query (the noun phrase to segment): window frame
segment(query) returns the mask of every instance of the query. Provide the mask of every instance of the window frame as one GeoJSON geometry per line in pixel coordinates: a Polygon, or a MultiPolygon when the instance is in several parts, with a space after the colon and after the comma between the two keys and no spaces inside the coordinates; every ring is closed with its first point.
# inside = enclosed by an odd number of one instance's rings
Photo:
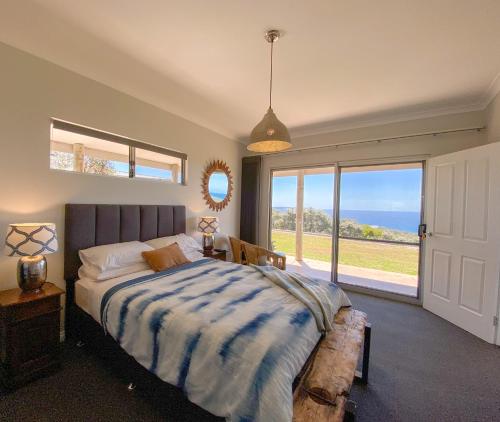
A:
{"type": "MultiPolygon", "coordinates": [[[[56,129],[81,135],[99,139],[109,142],[116,143],[128,146],[129,150],[128,156],[129,174],[129,179],[144,179],[136,176],[136,165],[135,150],[140,149],[149,151],[168,156],[177,158],[181,160],[180,173],[180,180],[174,181],[158,178],[148,179],[163,182],[184,185],[188,184],[186,174],[188,156],[184,153],[155,145],[139,141],[134,139],[104,131],[52,118],[50,127],[51,131],[50,141],[52,142],[52,130],[56,129]]],[[[72,170],[71,172],[76,173],[87,174],[81,172],[72,170]]],[[[49,167],[54,170],[59,170],[51,167],[49,167]]]]}

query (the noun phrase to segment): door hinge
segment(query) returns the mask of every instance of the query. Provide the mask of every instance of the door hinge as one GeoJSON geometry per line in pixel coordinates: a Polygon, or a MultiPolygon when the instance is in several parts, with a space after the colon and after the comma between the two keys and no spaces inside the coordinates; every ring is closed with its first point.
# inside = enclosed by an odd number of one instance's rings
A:
{"type": "Polygon", "coordinates": [[[498,326],[499,318],[496,316],[494,316],[493,319],[493,324],[494,326],[498,326]]]}

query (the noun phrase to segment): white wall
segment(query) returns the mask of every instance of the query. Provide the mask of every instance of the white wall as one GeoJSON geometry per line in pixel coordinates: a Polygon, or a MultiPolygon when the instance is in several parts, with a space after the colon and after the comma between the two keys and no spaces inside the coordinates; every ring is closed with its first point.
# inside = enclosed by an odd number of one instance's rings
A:
{"type": "Polygon", "coordinates": [[[488,137],[488,143],[496,142],[500,142],[500,91],[496,96],[490,103],[487,108],[486,113],[487,117],[488,137]]]}
{"type": "MultiPolygon", "coordinates": [[[[346,164],[353,163],[387,163],[414,160],[422,160],[431,156],[443,154],[480,145],[486,143],[486,131],[475,131],[452,133],[434,136],[427,136],[396,140],[377,144],[373,143],[355,146],[341,146],[337,148],[332,147],[315,150],[291,152],[264,156],[261,184],[261,197],[259,231],[259,243],[264,246],[268,246],[269,208],[270,202],[270,174],[272,169],[342,163],[346,164]]],[[[481,111],[429,118],[335,132],[293,139],[294,148],[300,148],[391,137],[475,127],[484,127],[486,122],[485,113],[481,111]]]]}
{"type": "MultiPolygon", "coordinates": [[[[242,146],[238,143],[96,82],[0,43],[0,238],[3,242],[7,224],[16,222],[51,221],[57,224],[61,248],[58,253],[47,256],[49,267],[49,280],[64,288],[63,271],[64,203],[178,204],[188,206],[188,231],[194,230],[197,216],[204,214],[215,215],[213,211],[208,210],[202,198],[200,185],[203,167],[212,159],[224,159],[231,168],[235,183],[234,196],[228,207],[219,214],[222,233],[239,234],[240,181],[242,146]],[[155,181],[122,179],[113,177],[66,173],[49,169],[49,126],[51,116],[178,150],[188,154],[188,185],[184,186],[155,181]]],[[[18,259],[2,256],[0,258],[0,290],[16,286],[15,267],[18,259]]],[[[124,73],[135,69],[123,69],[124,73]]]]}

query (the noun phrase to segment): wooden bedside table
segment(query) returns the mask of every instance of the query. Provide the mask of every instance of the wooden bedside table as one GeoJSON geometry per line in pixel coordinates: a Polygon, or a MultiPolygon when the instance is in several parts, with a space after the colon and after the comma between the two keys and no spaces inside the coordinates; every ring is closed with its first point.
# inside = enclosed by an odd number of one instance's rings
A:
{"type": "Polygon", "coordinates": [[[0,291],[0,379],[7,388],[14,388],[41,374],[46,373],[60,366],[59,356],[60,346],[60,296],[65,292],[51,283],[45,283],[39,291],[26,293],[19,288],[0,291]]]}
{"type": "Polygon", "coordinates": [[[221,260],[224,261],[226,261],[226,257],[227,251],[222,249],[212,249],[210,252],[202,251],[204,257],[208,257],[221,260]]]}

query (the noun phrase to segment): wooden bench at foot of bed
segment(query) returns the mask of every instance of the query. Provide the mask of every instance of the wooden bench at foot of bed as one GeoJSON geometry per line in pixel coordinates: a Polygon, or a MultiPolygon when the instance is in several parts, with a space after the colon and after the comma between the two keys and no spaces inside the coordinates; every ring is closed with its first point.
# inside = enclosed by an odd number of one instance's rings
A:
{"type": "Polygon", "coordinates": [[[304,422],[343,421],[350,389],[355,377],[358,360],[365,336],[365,326],[367,326],[367,316],[362,312],[348,308],[344,308],[338,312],[333,329],[320,342],[313,357],[295,389],[294,396],[293,422],[304,422]]]}

